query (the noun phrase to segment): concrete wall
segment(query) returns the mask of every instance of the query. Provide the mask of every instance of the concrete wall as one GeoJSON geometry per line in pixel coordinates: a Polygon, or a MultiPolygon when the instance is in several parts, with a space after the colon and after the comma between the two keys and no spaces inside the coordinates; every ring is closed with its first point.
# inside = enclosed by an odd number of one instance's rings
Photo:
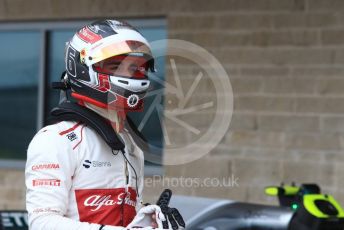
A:
{"type": "MultiPolygon", "coordinates": [[[[190,188],[182,187],[174,188],[175,193],[235,199],[254,202],[272,203],[273,199],[265,197],[262,190],[264,186],[283,182],[315,182],[321,184],[326,192],[330,192],[344,204],[343,174],[344,168],[344,0],[231,0],[195,1],[101,0],[97,1],[89,0],[68,1],[64,0],[0,0],[0,21],[79,19],[114,17],[167,17],[169,37],[191,41],[205,48],[217,58],[229,73],[234,95],[234,111],[232,123],[228,133],[211,153],[205,157],[189,164],[166,167],[166,176],[173,177],[222,178],[227,175],[234,175],[239,178],[239,186],[231,188],[218,187],[208,188],[194,187],[190,188]]],[[[12,208],[23,202],[23,188],[17,183],[22,182],[22,172],[2,171],[1,184],[7,189],[1,189],[2,198],[8,195],[13,201],[0,201],[0,207],[12,208]],[[18,195],[10,192],[13,187],[18,195]]],[[[162,185],[146,189],[148,201],[162,190],[162,185]]],[[[173,125],[167,126],[173,134],[184,136],[185,131],[173,125]]],[[[184,71],[192,70],[188,64],[183,64],[184,71]]],[[[211,90],[198,92],[206,97],[211,90]]],[[[202,113],[205,119],[213,114],[202,113]]],[[[170,68],[168,78],[172,78],[170,68]]]]}

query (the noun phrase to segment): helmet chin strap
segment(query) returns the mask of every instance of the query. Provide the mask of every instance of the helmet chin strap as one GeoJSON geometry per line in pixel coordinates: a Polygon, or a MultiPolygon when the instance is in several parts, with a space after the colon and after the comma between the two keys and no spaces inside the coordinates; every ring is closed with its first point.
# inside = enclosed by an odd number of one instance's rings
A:
{"type": "Polygon", "coordinates": [[[125,119],[126,116],[124,112],[122,112],[115,110],[110,110],[102,108],[101,108],[90,103],[84,102],[83,104],[89,109],[95,112],[109,121],[116,132],[118,133],[122,131],[124,127],[125,119]]]}

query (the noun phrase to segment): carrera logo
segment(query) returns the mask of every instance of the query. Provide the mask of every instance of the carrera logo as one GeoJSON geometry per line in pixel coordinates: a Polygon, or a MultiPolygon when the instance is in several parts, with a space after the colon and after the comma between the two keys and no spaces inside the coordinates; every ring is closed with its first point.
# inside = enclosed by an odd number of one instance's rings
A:
{"type": "Polygon", "coordinates": [[[126,193],[124,188],[118,188],[116,189],[97,189],[79,190],[75,190],[75,193],[80,220],[92,223],[100,223],[106,225],[113,225],[117,226],[122,224],[121,222],[121,218],[125,220],[124,226],[130,223],[134,217],[136,213],[135,209],[136,205],[136,191],[130,188],[126,193]],[[124,219],[122,215],[124,215],[124,219]]]}
{"type": "Polygon", "coordinates": [[[32,168],[33,171],[42,170],[58,169],[60,168],[59,164],[51,163],[47,164],[43,164],[33,165],[32,168]]]}
{"type": "Polygon", "coordinates": [[[37,179],[32,181],[33,186],[57,186],[59,187],[61,183],[61,181],[57,179],[37,179]]]}

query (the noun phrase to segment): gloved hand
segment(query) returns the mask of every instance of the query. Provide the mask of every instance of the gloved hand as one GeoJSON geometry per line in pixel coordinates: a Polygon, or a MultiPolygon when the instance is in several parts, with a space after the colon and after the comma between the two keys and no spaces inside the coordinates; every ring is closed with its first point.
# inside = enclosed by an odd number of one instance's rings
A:
{"type": "Polygon", "coordinates": [[[138,212],[133,220],[126,228],[129,229],[135,228],[152,229],[152,222],[156,222],[158,226],[158,229],[163,229],[163,221],[167,221],[159,206],[155,205],[149,205],[141,208],[138,212]],[[154,213],[155,217],[155,220],[151,218],[154,213]]]}
{"type": "Polygon", "coordinates": [[[166,219],[165,221],[162,221],[163,229],[171,229],[176,230],[185,228],[185,223],[182,216],[176,208],[171,208],[168,206],[171,198],[172,196],[172,191],[168,189],[165,189],[160,196],[157,202],[157,204],[160,208],[166,219]]]}

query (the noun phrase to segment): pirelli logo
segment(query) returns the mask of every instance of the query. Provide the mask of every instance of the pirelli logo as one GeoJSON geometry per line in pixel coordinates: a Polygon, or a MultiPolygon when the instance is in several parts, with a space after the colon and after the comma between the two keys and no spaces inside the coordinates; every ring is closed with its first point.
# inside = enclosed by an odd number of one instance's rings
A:
{"type": "Polygon", "coordinates": [[[38,179],[31,181],[33,182],[33,186],[55,186],[59,187],[61,183],[62,182],[58,179],[38,179]]]}

